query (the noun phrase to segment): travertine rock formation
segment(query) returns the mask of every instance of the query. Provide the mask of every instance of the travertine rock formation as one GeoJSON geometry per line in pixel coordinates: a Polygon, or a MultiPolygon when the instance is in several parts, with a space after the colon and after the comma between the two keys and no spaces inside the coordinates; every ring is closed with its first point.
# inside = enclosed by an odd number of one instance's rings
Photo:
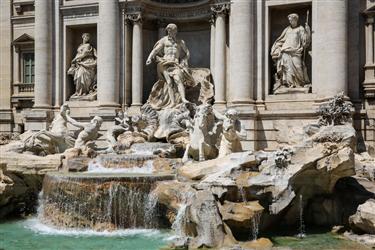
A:
{"type": "Polygon", "coordinates": [[[375,234],[375,199],[369,199],[364,203],[359,206],[358,207],[357,212],[349,218],[349,221],[353,230],[364,233],[375,234]]]}
{"type": "Polygon", "coordinates": [[[30,214],[36,211],[38,196],[41,189],[43,177],[46,172],[58,170],[62,163],[62,156],[59,154],[43,157],[32,155],[22,154],[0,150],[0,219],[5,218],[10,215],[30,214]]]}
{"type": "Polygon", "coordinates": [[[260,228],[265,229],[281,223],[294,224],[298,222],[300,205],[299,196],[303,197],[303,207],[307,206],[308,202],[315,197],[328,196],[334,193],[337,181],[341,178],[355,175],[354,161],[355,129],[347,123],[342,125],[332,126],[322,126],[310,125],[305,128],[304,140],[287,148],[274,152],[245,152],[233,153],[221,158],[199,162],[190,162],[179,168],[177,172],[177,181],[160,183],[154,191],[160,202],[169,208],[170,214],[169,218],[181,224],[179,228],[184,232],[184,244],[190,247],[203,246],[202,239],[208,240],[215,243],[207,246],[224,246],[229,242],[233,243],[240,239],[243,240],[243,235],[256,235],[260,228]],[[205,217],[188,214],[189,208],[199,208],[203,203],[196,195],[203,191],[209,203],[205,205],[212,209],[205,217]],[[215,225],[222,229],[217,233],[222,239],[210,238],[210,229],[215,225]],[[213,211],[218,211],[221,216],[217,216],[213,211]],[[193,227],[187,223],[194,221],[193,227]],[[233,241],[223,240],[229,238],[233,241]],[[203,230],[202,225],[206,225],[203,230]],[[196,245],[196,241],[201,243],[196,245]]]}

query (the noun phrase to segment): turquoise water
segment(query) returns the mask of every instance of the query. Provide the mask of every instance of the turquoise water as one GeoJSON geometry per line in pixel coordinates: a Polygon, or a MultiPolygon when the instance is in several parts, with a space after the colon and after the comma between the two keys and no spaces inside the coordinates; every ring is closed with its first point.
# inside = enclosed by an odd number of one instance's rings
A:
{"type": "MultiPolygon", "coordinates": [[[[173,237],[169,231],[142,229],[134,229],[120,230],[112,232],[97,232],[90,230],[59,230],[55,228],[47,226],[41,223],[35,218],[30,219],[4,222],[0,223],[0,250],[60,250],[67,250],[71,249],[78,250],[102,250],[107,249],[114,250],[118,249],[125,250],[152,250],[166,247],[173,237]]],[[[314,249],[328,250],[369,249],[362,245],[345,239],[342,236],[330,233],[310,233],[303,240],[292,236],[268,236],[273,242],[275,247],[285,247],[292,250],[316,250],[314,249]]]]}
{"type": "Polygon", "coordinates": [[[357,243],[346,239],[344,236],[339,235],[328,232],[324,233],[313,233],[307,234],[306,238],[300,239],[296,237],[290,236],[274,236],[270,237],[275,246],[280,247],[286,247],[292,250],[317,250],[315,249],[324,250],[355,250],[370,249],[362,245],[357,243]]]}
{"type": "Polygon", "coordinates": [[[114,250],[118,249],[125,250],[150,250],[159,249],[168,245],[168,241],[173,236],[166,231],[143,229],[134,229],[120,230],[112,232],[97,232],[89,230],[59,230],[40,223],[36,218],[30,219],[4,222],[0,223],[0,249],[9,250],[26,250],[30,249],[35,250],[57,250],[62,249],[67,250],[71,249],[78,250],[96,250],[109,249],[114,250]]]}

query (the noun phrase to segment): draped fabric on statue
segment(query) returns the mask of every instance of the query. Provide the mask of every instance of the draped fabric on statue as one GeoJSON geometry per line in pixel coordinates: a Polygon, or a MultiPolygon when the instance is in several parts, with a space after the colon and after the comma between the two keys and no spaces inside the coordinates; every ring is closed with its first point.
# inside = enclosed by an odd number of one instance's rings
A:
{"type": "Polygon", "coordinates": [[[276,88],[282,85],[289,87],[302,87],[310,82],[304,62],[302,58],[304,50],[309,44],[310,40],[308,34],[302,26],[295,28],[289,26],[282,32],[281,36],[277,38],[271,49],[271,55],[274,60],[276,60],[277,80],[277,84],[276,88]]]}
{"type": "Polygon", "coordinates": [[[163,69],[167,68],[168,73],[171,77],[175,74],[179,74],[181,80],[183,80],[186,91],[186,98],[191,102],[196,104],[207,103],[213,101],[214,92],[214,88],[211,82],[211,74],[209,69],[200,68],[190,69],[190,70],[177,63],[171,62],[158,62],[158,68],[159,80],[154,85],[147,101],[145,105],[150,105],[153,109],[158,110],[168,108],[173,108],[182,103],[176,84],[172,84],[172,86],[168,86],[164,77],[161,73],[163,69]],[[168,90],[169,87],[175,88],[173,89],[175,104],[172,103],[168,90]]]}
{"type": "Polygon", "coordinates": [[[96,55],[96,50],[89,44],[81,44],[77,50],[76,58],[80,60],[75,60],[72,64],[71,68],[68,70],[68,74],[74,75],[74,82],[76,86],[76,91],[74,95],[79,96],[86,95],[94,91],[95,91],[96,79],[96,68],[97,64],[96,55]]]}

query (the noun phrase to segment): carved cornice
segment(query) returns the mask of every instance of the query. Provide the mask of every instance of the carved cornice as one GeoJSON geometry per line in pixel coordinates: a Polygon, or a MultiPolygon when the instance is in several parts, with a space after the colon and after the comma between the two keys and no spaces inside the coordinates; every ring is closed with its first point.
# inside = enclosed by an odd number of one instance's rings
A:
{"type": "Polygon", "coordinates": [[[366,25],[373,24],[374,24],[374,17],[368,17],[366,20],[366,25]]]}
{"type": "Polygon", "coordinates": [[[98,4],[85,4],[87,5],[71,6],[66,6],[60,7],[60,10],[62,14],[64,19],[68,19],[81,18],[85,17],[98,16],[98,4]]]}
{"type": "Polygon", "coordinates": [[[167,23],[172,21],[197,20],[208,20],[211,14],[210,5],[211,0],[204,0],[196,3],[184,4],[162,4],[149,1],[135,2],[127,2],[122,5],[125,11],[124,12],[125,15],[141,12],[143,20],[151,20],[149,21],[163,20],[167,23]]]}

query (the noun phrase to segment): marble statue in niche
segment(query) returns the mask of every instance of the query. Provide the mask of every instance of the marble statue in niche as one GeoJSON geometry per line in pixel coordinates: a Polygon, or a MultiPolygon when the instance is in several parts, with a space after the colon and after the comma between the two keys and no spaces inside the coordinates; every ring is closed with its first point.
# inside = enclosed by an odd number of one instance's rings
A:
{"type": "Polygon", "coordinates": [[[75,93],[71,96],[71,100],[95,100],[97,93],[96,87],[97,81],[97,56],[96,49],[89,43],[90,39],[90,33],[82,33],[82,42],[77,49],[77,53],[73,60],[72,59],[71,66],[67,73],[73,76],[75,87],[75,93]]]}
{"type": "Polygon", "coordinates": [[[190,53],[184,41],[178,38],[177,37],[177,25],[173,24],[168,24],[166,28],[167,35],[162,38],[157,42],[147,58],[146,65],[150,65],[154,60],[157,64],[157,71],[159,80],[154,85],[151,91],[150,95],[146,104],[151,106],[154,110],[159,110],[167,108],[177,108],[183,104],[191,102],[196,104],[200,104],[210,102],[213,97],[213,84],[210,82],[211,74],[208,69],[190,69],[188,63],[190,53]],[[187,94],[187,88],[196,88],[193,94],[187,94]]]}
{"type": "Polygon", "coordinates": [[[311,83],[308,76],[305,61],[307,50],[311,42],[311,30],[306,20],[305,27],[298,24],[299,16],[296,14],[289,14],[288,19],[290,24],[275,41],[271,49],[271,55],[276,67],[275,80],[273,91],[274,94],[293,92],[297,92],[308,93],[311,86],[311,83]]]}

